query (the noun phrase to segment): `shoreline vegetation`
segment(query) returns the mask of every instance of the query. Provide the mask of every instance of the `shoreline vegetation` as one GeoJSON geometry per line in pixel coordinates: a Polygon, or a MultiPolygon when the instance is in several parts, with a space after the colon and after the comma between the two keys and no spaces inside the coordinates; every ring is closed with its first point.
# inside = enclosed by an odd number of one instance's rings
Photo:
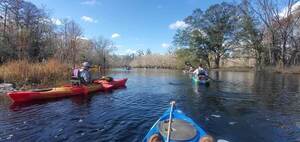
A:
{"type": "MultiPolygon", "coordinates": [[[[42,62],[33,63],[26,60],[13,61],[0,65],[0,83],[13,83],[17,90],[25,90],[37,88],[45,88],[57,86],[69,83],[70,78],[71,74],[72,65],[61,62],[55,59],[50,59],[50,60],[42,62]]],[[[300,74],[300,66],[296,66],[283,69],[279,67],[266,67],[261,70],[256,70],[255,68],[243,67],[236,67],[216,68],[212,68],[208,70],[212,71],[220,71],[243,72],[251,72],[260,71],[273,73],[294,74],[300,74]]],[[[160,62],[155,62],[157,60],[153,60],[153,62],[145,62],[145,60],[150,60],[151,56],[140,58],[131,64],[133,68],[159,69],[183,70],[174,66],[177,64],[170,64],[162,62],[168,60],[163,59],[161,63],[165,63],[160,65],[160,62]]],[[[173,56],[171,56],[166,59],[172,58],[173,62],[175,60],[173,56]]]]}
{"type": "Polygon", "coordinates": [[[204,11],[200,9],[196,9],[188,16],[181,21],[186,24],[184,28],[178,28],[174,35],[172,43],[168,50],[169,52],[163,55],[154,53],[149,49],[141,49],[126,55],[116,55],[114,51],[118,48],[110,38],[105,38],[101,36],[93,39],[89,39],[85,37],[83,31],[78,23],[71,19],[57,19],[62,22],[58,26],[45,8],[40,8],[30,2],[23,0],[5,0],[0,2],[0,82],[7,82],[15,84],[20,88],[25,88],[56,85],[68,82],[70,78],[72,68],[85,61],[91,62],[91,64],[106,68],[111,68],[129,66],[136,68],[181,69],[185,69],[189,68],[186,63],[195,66],[201,63],[208,69],[222,71],[263,71],[281,73],[300,73],[299,35],[300,15],[300,6],[296,4],[296,0],[288,0],[283,4],[272,3],[274,0],[267,0],[263,3],[258,0],[244,0],[240,3],[235,4],[223,2],[218,4],[214,4],[204,11]],[[286,13],[280,14],[281,7],[286,7],[286,13]]]}
{"type": "Polygon", "coordinates": [[[154,54],[150,54],[148,55],[140,56],[135,58],[135,59],[130,62],[130,66],[134,68],[155,68],[172,69],[178,69],[177,60],[176,61],[176,56],[172,55],[164,55],[154,54]]]}
{"type": "Polygon", "coordinates": [[[1,82],[13,83],[15,87],[21,90],[25,89],[23,90],[34,88],[46,88],[50,86],[59,85],[65,83],[65,82],[70,80],[71,72],[71,66],[54,59],[50,59],[50,60],[42,62],[35,63],[27,61],[28,60],[21,60],[8,62],[2,65],[0,65],[0,78],[1,82]]]}

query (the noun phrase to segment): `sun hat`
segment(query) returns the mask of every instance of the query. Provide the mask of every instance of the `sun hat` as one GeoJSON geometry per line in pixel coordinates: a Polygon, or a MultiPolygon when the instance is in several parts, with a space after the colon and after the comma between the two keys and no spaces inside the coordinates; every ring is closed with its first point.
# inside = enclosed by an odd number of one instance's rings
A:
{"type": "Polygon", "coordinates": [[[82,66],[86,68],[90,68],[91,66],[89,62],[84,62],[83,61],[82,66]]]}

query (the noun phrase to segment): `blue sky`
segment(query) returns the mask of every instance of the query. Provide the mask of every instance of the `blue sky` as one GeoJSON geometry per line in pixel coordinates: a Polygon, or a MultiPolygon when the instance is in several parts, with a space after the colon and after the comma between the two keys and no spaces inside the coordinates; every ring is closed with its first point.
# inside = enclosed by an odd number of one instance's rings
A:
{"type": "MultiPolygon", "coordinates": [[[[117,47],[116,53],[120,54],[124,54],[135,51],[139,49],[145,50],[149,48],[153,53],[166,53],[168,49],[166,48],[171,44],[173,36],[177,28],[186,27],[185,23],[181,22],[185,17],[191,14],[194,9],[199,8],[203,10],[207,9],[210,5],[223,2],[223,1],[232,2],[235,0],[26,0],[32,2],[39,7],[45,6],[50,12],[50,16],[54,19],[58,19],[69,18],[75,20],[80,25],[83,30],[83,36],[90,38],[94,38],[101,36],[111,39],[117,47]]],[[[55,23],[60,24],[58,20],[55,23]]]]}

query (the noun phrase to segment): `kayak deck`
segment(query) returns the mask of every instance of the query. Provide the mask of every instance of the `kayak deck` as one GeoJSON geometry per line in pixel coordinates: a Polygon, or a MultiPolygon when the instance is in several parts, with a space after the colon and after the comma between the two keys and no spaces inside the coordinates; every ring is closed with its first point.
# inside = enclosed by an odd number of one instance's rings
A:
{"type": "Polygon", "coordinates": [[[126,85],[126,83],[128,79],[126,78],[122,79],[116,79],[112,81],[101,80],[97,80],[93,82],[95,83],[99,83],[103,85],[104,86],[111,85],[112,87],[112,89],[117,89],[123,87],[127,86],[126,85]]]}
{"type": "MultiPolygon", "coordinates": [[[[183,120],[179,119],[173,119],[172,122],[172,129],[176,130],[177,131],[173,131],[170,136],[170,139],[178,141],[182,141],[187,140],[194,138],[197,134],[197,132],[193,125],[183,120]]],[[[161,121],[159,124],[159,131],[162,136],[167,137],[168,124],[169,120],[168,119],[164,121],[161,121]]]]}
{"type": "MultiPolygon", "coordinates": [[[[172,125],[171,129],[170,142],[180,141],[191,142],[197,142],[201,139],[200,138],[206,135],[206,132],[199,126],[190,118],[185,115],[181,110],[177,109],[174,109],[172,115],[173,119],[172,120],[172,125]]],[[[156,122],[151,128],[143,140],[143,142],[148,142],[152,135],[158,134],[162,137],[163,141],[166,141],[168,126],[170,109],[168,109],[156,122]]]]}

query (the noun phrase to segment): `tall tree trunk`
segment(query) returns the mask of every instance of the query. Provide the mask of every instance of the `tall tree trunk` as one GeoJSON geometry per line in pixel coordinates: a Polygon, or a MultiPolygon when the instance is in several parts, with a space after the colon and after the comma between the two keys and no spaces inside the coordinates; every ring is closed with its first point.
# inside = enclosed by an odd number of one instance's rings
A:
{"type": "Polygon", "coordinates": [[[269,61],[271,65],[275,65],[274,62],[273,56],[272,53],[272,48],[276,47],[275,46],[275,36],[273,32],[270,34],[272,34],[271,45],[269,48],[269,60],[271,61],[269,61]]]}
{"type": "Polygon", "coordinates": [[[261,70],[262,64],[262,57],[261,52],[258,51],[257,50],[255,55],[256,57],[256,68],[259,72],[261,70]]]}
{"type": "Polygon", "coordinates": [[[218,53],[215,57],[215,67],[218,68],[220,67],[220,59],[221,57],[218,53]]]}
{"type": "Polygon", "coordinates": [[[209,69],[210,67],[210,60],[208,59],[206,60],[208,67],[209,69]]]}
{"type": "Polygon", "coordinates": [[[287,37],[285,34],[283,38],[282,52],[282,63],[283,69],[286,65],[286,49],[287,37]]]}
{"type": "Polygon", "coordinates": [[[3,33],[3,37],[6,37],[6,28],[7,20],[7,16],[8,8],[6,4],[5,8],[4,21],[3,33]]]}

